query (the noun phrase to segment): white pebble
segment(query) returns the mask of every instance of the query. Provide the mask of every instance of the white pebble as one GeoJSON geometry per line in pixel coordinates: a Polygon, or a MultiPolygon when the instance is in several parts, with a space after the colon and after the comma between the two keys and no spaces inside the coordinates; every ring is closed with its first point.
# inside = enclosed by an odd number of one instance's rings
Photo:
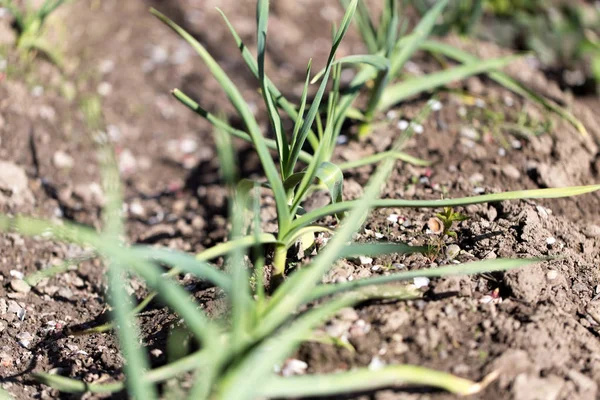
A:
{"type": "Polygon", "coordinates": [[[21,272],[17,270],[10,270],[10,272],[9,272],[11,276],[18,279],[22,279],[24,278],[24,274],[21,272]]]}
{"type": "Polygon", "coordinates": [[[97,90],[98,94],[104,97],[105,97],[111,94],[112,90],[112,85],[108,82],[102,82],[98,85],[97,90]]]}
{"type": "Polygon", "coordinates": [[[378,357],[376,356],[372,358],[372,359],[368,366],[368,369],[374,371],[379,370],[385,367],[385,362],[378,357]]]}
{"type": "Polygon", "coordinates": [[[549,270],[546,275],[547,279],[551,281],[556,279],[558,276],[558,272],[555,270],[549,270]]]}
{"type": "Polygon", "coordinates": [[[429,286],[430,280],[429,278],[425,277],[417,277],[413,279],[413,283],[417,288],[421,288],[429,286]]]}
{"type": "Polygon", "coordinates": [[[397,125],[398,128],[403,131],[407,129],[409,125],[409,122],[405,120],[400,120],[397,125]]]}
{"type": "Polygon", "coordinates": [[[286,377],[294,375],[301,375],[305,373],[308,367],[307,363],[303,361],[296,359],[287,359],[281,371],[282,376],[286,377]]]}
{"type": "Polygon", "coordinates": [[[412,124],[413,131],[417,134],[422,134],[424,131],[424,129],[422,125],[420,124],[412,124]]]}
{"type": "Polygon", "coordinates": [[[74,160],[70,155],[63,151],[58,151],[54,153],[53,158],[53,163],[55,167],[62,169],[69,169],[73,168],[75,162],[74,160]]]}
{"type": "Polygon", "coordinates": [[[553,237],[548,237],[546,240],[547,245],[552,245],[556,243],[556,239],[553,237]]]}
{"type": "Polygon", "coordinates": [[[392,223],[398,223],[399,219],[399,216],[396,214],[390,214],[386,220],[392,223]]]}
{"type": "Polygon", "coordinates": [[[372,264],[373,260],[371,257],[361,256],[359,256],[360,263],[363,265],[365,265],[372,264]]]}
{"type": "Polygon", "coordinates": [[[439,100],[433,99],[432,99],[427,102],[433,111],[438,111],[442,109],[442,104],[439,100]]]}

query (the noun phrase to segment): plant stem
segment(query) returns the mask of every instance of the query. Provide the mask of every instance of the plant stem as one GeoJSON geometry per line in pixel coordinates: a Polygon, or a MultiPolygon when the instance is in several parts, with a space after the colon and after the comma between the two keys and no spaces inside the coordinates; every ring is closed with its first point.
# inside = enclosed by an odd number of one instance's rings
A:
{"type": "Polygon", "coordinates": [[[359,126],[359,138],[365,138],[370,134],[372,122],[380,100],[384,90],[389,80],[389,70],[386,69],[379,72],[375,80],[373,89],[372,90],[367,108],[364,114],[366,120],[359,126]]]}
{"type": "Polygon", "coordinates": [[[274,268],[274,274],[277,276],[283,276],[285,271],[287,255],[287,247],[283,244],[277,244],[275,247],[275,251],[273,264],[274,268]]]}

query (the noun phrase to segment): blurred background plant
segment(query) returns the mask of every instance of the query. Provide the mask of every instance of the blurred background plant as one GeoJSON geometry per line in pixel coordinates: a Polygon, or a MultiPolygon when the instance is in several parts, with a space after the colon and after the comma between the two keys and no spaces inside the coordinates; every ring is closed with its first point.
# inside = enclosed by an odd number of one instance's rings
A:
{"type": "Polygon", "coordinates": [[[16,46],[21,51],[21,55],[24,61],[31,61],[37,53],[41,53],[58,66],[62,67],[62,54],[52,45],[45,38],[45,26],[49,16],[62,5],[69,0],[45,0],[39,7],[35,8],[30,1],[25,1],[23,5],[18,5],[15,0],[0,0],[0,7],[7,9],[14,19],[14,28],[17,33],[17,39],[16,46]]]}
{"type": "MultiPolygon", "coordinates": [[[[533,51],[545,72],[556,79],[563,88],[569,88],[576,94],[599,94],[598,87],[600,83],[600,5],[596,2],[552,0],[459,0],[450,3],[439,24],[435,27],[434,34],[443,35],[455,32],[461,35],[472,35],[478,38],[492,41],[502,46],[524,51],[533,51]]],[[[437,2],[433,0],[408,0],[422,16],[437,2]]]]}

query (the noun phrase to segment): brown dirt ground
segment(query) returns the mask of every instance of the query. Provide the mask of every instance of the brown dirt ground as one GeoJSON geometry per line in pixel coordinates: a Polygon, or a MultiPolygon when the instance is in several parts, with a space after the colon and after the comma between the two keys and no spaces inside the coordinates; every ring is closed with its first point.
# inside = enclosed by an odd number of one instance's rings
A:
{"type": "MultiPolygon", "coordinates": [[[[126,186],[129,241],[157,243],[194,253],[222,239],[226,233],[225,194],[219,183],[210,127],[168,96],[172,87],[183,87],[209,109],[231,111],[219,89],[187,45],[147,13],[147,6],[156,6],[197,35],[234,78],[248,99],[260,105],[255,83],[244,68],[229,35],[213,9],[217,5],[225,11],[252,49],[254,27],[253,2],[176,0],[168,2],[107,0],[75,3],[57,13],[55,24],[69,23],[57,39],[66,41],[66,73],[41,60],[0,80],[0,161],[14,163],[26,173],[17,191],[0,187],[0,211],[74,220],[98,227],[101,199],[97,166],[90,125],[80,106],[89,99],[101,99],[103,114],[99,122],[114,140],[126,186]]],[[[350,367],[388,363],[414,363],[478,380],[495,369],[503,371],[499,380],[474,399],[598,399],[600,343],[598,337],[600,238],[599,195],[593,194],[572,199],[471,206],[461,210],[471,218],[458,226],[459,261],[499,257],[562,256],[531,268],[482,277],[437,279],[430,283],[422,300],[368,304],[343,313],[325,328],[348,339],[357,352],[316,344],[305,344],[296,356],[308,362],[308,372],[336,371],[350,367]],[[501,300],[487,301],[496,292],[501,300]]],[[[502,128],[508,147],[504,149],[480,106],[469,104],[474,97],[511,123],[524,108],[534,120],[545,118],[540,111],[484,78],[474,78],[440,95],[444,108],[434,114],[408,146],[409,153],[435,162],[431,168],[417,168],[399,163],[384,192],[384,197],[414,199],[464,196],[513,189],[586,184],[598,181],[599,99],[573,99],[523,60],[508,71],[541,92],[569,105],[590,131],[591,139],[580,138],[571,126],[554,118],[550,134],[528,139],[502,128]],[[474,127],[481,137],[475,141],[468,127],[474,127]]],[[[30,381],[28,372],[58,369],[65,375],[91,381],[123,378],[116,340],[111,333],[76,336],[70,332],[104,322],[106,309],[105,286],[101,262],[83,262],[79,268],[41,282],[29,294],[13,290],[14,271],[29,274],[83,253],[81,248],[11,235],[0,235],[0,365],[3,386],[18,399],[72,398],[30,381]]],[[[269,71],[286,94],[298,95],[308,57],[321,66],[327,54],[329,23],[342,17],[337,4],[316,0],[273,2],[269,71]]],[[[423,209],[376,210],[359,235],[360,240],[402,240],[420,244],[432,239],[423,231],[434,211],[423,209]],[[387,220],[392,213],[401,218],[397,224],[387,220]]],[[[385,149],[398,134],[397,120],[412,118],[425,102],[425,98],[409,102],[383,118],[368,142],[339,146],[338,159],[351,159],[385,149]]],[[[420,255],[375,259],[370,266],[350,261],[339,264],[326,279],[339,280],[392,273],[394,268],[429,268],[431,261],[420,255]]],[[[158,302],[141,316],[141,325],[153,364],[165,363],[164,346],[173,318],[158,302]]],[[[428,390],[384,390],[342,398],[371,399],[450,399],[452,395],[428,390]]],[[[346,175],[345,197],[357,197],[373,169],[365,167],[346,175]]],[[[184,277],[209,312],[218,306],[210,289],[184,277]]],[[[244,175],[259,174],[256,159],[242,145],[239,160],[244,175]]],[[[486,57],[506,52],[490,45],[460,43],[486,57]]],[[[354,34],[341,47],[342,55],[364,51],[354,34]]],[[[433,61],[423,57],[410,67],[413,74],[436,67],[433,61]]],[[[0,19],[1,42],[11,44],[7,17],[0,19]]],[[[145,288],[133,281],[131,291],[142,297],[145,288]]],[[[19,65],[13,52],[8,50],[9,65],[19,65]]],[[[449,263],[441,253],[435,263],[449,263]]]]}

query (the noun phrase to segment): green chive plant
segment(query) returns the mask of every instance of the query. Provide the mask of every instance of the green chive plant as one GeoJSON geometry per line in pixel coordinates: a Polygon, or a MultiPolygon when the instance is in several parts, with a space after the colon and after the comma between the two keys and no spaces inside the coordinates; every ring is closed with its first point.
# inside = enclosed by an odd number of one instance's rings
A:
{"type": "Polygon", "coordinates": [[[15,21],[14,25],[17,31],[17,41],[16,46],[21,51],[23,58],[28,58],[36,52],[40,52],[47,56],[50,60],[58,66],[62,65],[62,57],[44,38],[44,28],[48,17],[59,7],[64,4],[67,0],[45,0],[39,8],[35,9],[28,2],[22,9],[17,5],[14,0],[0,0],[0,7],[6,8],[12,15],[15,21]]]}
{"type": "MultiPolygon", "coordinates": [[[[587,133],[583,125],[568,111],[554,102],[535,93],[507,75],[497,71],[515,60],[515,56],[484,60],[446,44],[428,40],[447,6],[448,0],[438,1],[424,12],[423,17],[410,34],[402,36],[405,25],[400,24],[398,14],[399,0],[386,0],[378,26],[374,23],[368,9],[361,0],[357,10],[356,25],[369,53],[383,56],[389,61],[389,68],[381,68],[377,70],[368,65],[363,65],[350,85],[351,91],[343,97],[336,127],[340,129],[345,118],[349,117],[361,121],[359,136],[368,136],[375,115],[413,96],[439,88],[451,82],[460,80],[482,73],[488,73],[493,80],[519,95],[558,115],[572,124],[583,134],[587,133]],[[419,49],[445,57],[462,64],[441,71],[414,77],[406,77],[399,82],[393,83],[400,75],[403,67],[419,49]],[[373,82],[368,97],[366,109],[361,111],[351,107],[359,94],[358,88],[365,86],[369,82],[373,82]]],[[[349,4],[349,0],[340,0],[346,8],[349,4]]]]}
{"type": "MultiPolygon", "coordinates": [[[[366,64],[371,68],[384,68],[386,64],[379,55],[363,56],[352,56],[336,60],[335,55],[341,41],[348,29],[359,3],[355,0],[348,4],[339,28],[334,33],[332,47],[325,67],[317,76],[321,81],[311,106],[307,107],[307,94],[310,81],[310,63],[298,109],[288,101],[265,74],[264,65],[266,51],[269,5],[269,1],[259,0],[257,6],[257,55],[256,60],[243,43],[230,22],[224,17],[245,62],[258,79],[275,139],[267,139],[261,131],[258,123],[236,86],[202,44],[164,15],[152,8],[152,13],[192,45],[221,86],[244,123],[247,131],[238,130],[203,108],[178,88],[172,94],[182,103],[210,122],[217,128],[251,143],[255,148],[266,176],[266,182],[259,183],[271,190],[275,199],[278,230],[275,234],[249,235],[238,240],[250,246],[255,240],[275,246],[272,265],[275,277],[282,277],[286,271],[288,251],[299,239],[329,229],[315,223],[327,215],[340,216],[355,203],[342,201],[343,167],[333,164],[330,160],[335,147],[337,135],[341,128],[339,124],[346,114],[349,106],[348,95],[340,94],[340,69],[343,62],[366,64]],[[331,194],[331,205],[308,212],[302,209],[301,204],[311,192],[315,183],[325,185],[331,194]],[[331,77],[332,82],[328,97],[325,122],[321,122],[319,110],[331,77]],[[294,130],[289,134],[284,130],[280,110],[294,119],[294,130]],[[276,152],[278,162],[274,161],[271,150],[276,152]],[[306,146],[310,147],[310,152],[304,152],[306,146]]],[[[459,200],[419,201],[391,199],[374,202],[375,207],[433,207],[453,206],[492,199],[502,199],[508,194],[499,194],[459,200]]],[[[410,55],[423,40],[415,41],[413,36],[424,37],[443,8],[444,0],[419,25],[407,42],[414,44],[401,47],[400,56],[391,59],[396,62],[407,59],[406,53],[410,47],[410,55]]],[[[384,160],[390,157],[397,159],[413,129],[409,129],[402,134],[389,152],[376,155],[351,166],[384,160]]],[[[560,196],[564,193],[561,189],[554,192],[537,192],[560,196]]],[[[254,185],[246,181],[239,184],[248,190],[254,185]]],[[[530,196],[531,192],[518,192],[517,196],[530,196]]],[[[226,247],[235,245],[229,242],[222,245],[226,247]]],[[[425,118],[427,108],[420,117],[425,118]]]]}

